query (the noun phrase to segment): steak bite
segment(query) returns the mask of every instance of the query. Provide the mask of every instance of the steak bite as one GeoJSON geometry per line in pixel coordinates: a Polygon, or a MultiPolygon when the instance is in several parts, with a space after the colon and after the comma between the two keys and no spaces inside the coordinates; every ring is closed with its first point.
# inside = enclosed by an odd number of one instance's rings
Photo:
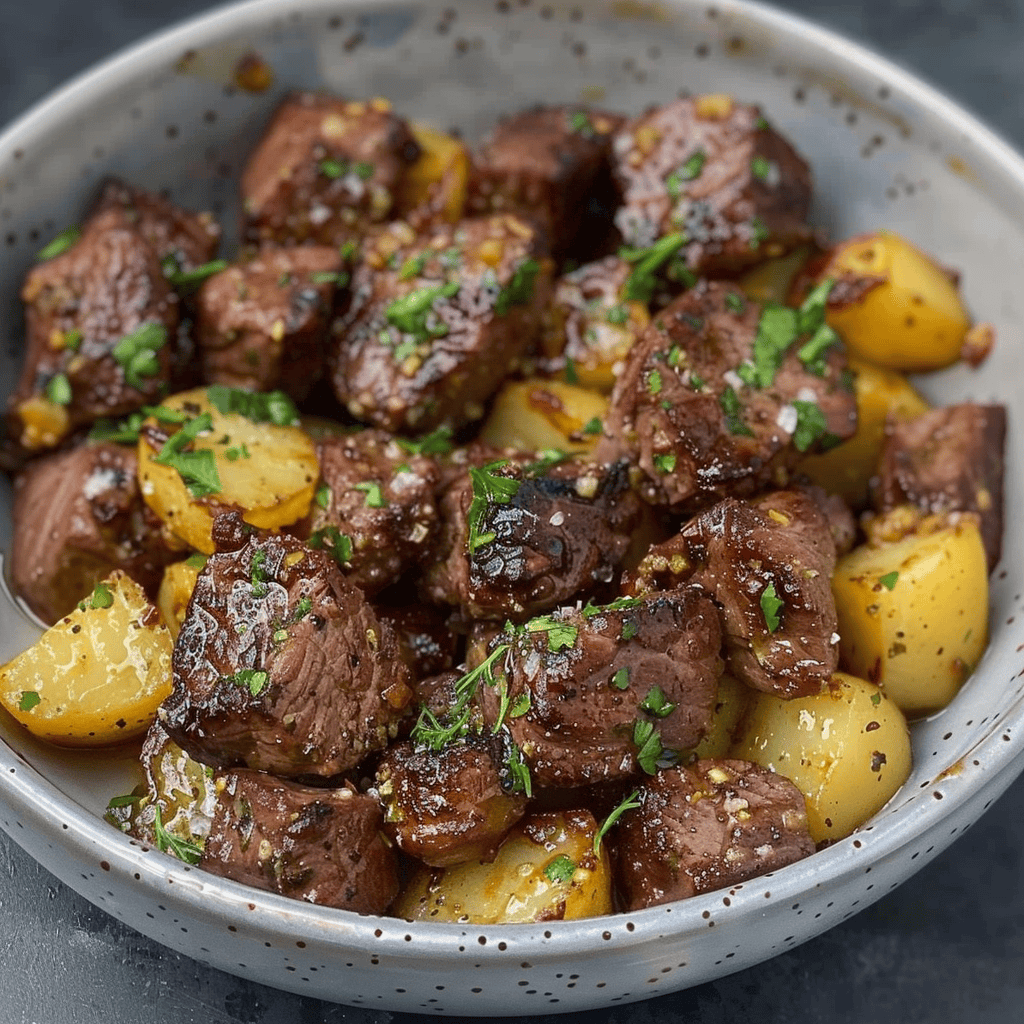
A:
{"type": "Polygon", "coordinates": [[[344,436],[323,438],[316,447],[323,480],[312,512],[310,544],[330,548],[345,566],[347,578],[367,592],[375,592],[397,581],[405,573],[417,568],[432,548],[438,524],[435,496],[441,474],[433,457],[411,453],[384,431],[368,429],[344,436]]]}
{"type": "Polygon", "coordinates": [[[877,512],[887,512],[899,505],[909,503],[930,514],[964,511],[977,513],[990,572],[1000,560],[1003,528],[1003,488],[1006,412],[1004,406],[964,403],[931,410],[912,420],[904,422],[891,417],[886,426],[887,436],[872,489],[872,504],[877,512]]]}
{"type": "Polygon", "coordinates": [[[760,307],[726,284],[702,282],[661,311],[630,352],[613,391],[603,439],[594,454],[599,459],[625,454],[644,471],[638,490],[647,501],[683,513],[728,496],[746,497],[770,486],[785,486],[790,470],[803,455],[851,436],[856,428],[856,401],[844,382],[845,356],[835,344],[822,351],[801,327],[804,312],[776,306],[760,307]]]}
{"type": "Polygon", "coordinates": [[[173,652],[173,692],[160,709],[161,720],[170,735],[195,758],[218,767],[244,766],[286,776],[330,776],[355,768],[367,754],[383,748],[412,695],[393,631],[379,620],[358,589],[344,578],[333,558],[286,535],[260,535],[245,527],[237,513],[216,519],[214,539],[217,549],[200,572],[173,652]]]}
{"type": "Polygon", "coordinates": [[[337,338],[332,361],[332,381],[336,395],[354,417],[392,431],[424,432],[443,424],[455,428],[483,416],[485,402],[533,343],[550,293],[551,269],[535,230],[513,215],[497,215],[446,226],[418,239],[407,225],[398,223],[376,237],[353,276],[351,307],[336,323],[337,338]]]}
{"type": "Polygon", "coordinates": [[[509,638],[507,634],[492,642],[492,653],[507,647],[478,691],[485,724],[490,730],[505,724],[538,786],[573,787],[655,772],[660,763],[697,744],[710,724],[721,668],[719,619],[713,604],[698,587],[690,587],[641,599],[621,599],[608,606],[567,609],[529,622],[509,638]]]}
{"type": "Polygon", "coordinates": [[[124,209],[109,206],[88,219],[75,244],[31,269],[22,289],[26,318],[26,351],[17,389],[9,402],[11,435],[28,451],[55,447],[71,430],[98,418],[122,416],[148,403],[156,403],[166,391],[174,364],[179,311],[178,300],[164,274],[158,255],[124,209]]]}
{"type": "Polygon", "coordinates": [[[527,797],[516,788],[507,764],[511,752],[506,734],[471,736],[435,751],[406,742],[389,746],[376,771],[375,791],[385,810],[385,831],[404,852],[432,866],[441,867],[476,859],[490,860],[507,832],[526,813],[527,797]]]}
{"type": "Polygon", "coordinates": [[[394,203],[395,191],[406,169],[419,156],[419,148],[405,121],[394,114],[388,100],[353,101],[310,92],[295,92],[279,105],[258,145],[246,163],[241,180],[244,216],[243,235],[248,242],[288,244],[314,242],[333,247],[361,237],[371,226],[386,221],[394,203]]]}
{"type": "Polygon", "coordinates": [[[213,260],[219,248],[221,237],[220,226],[209,212],[196,213],[178,207],[159,195],[130,185],[116,178],[109,178],[104,182],[92,213],[112,208],[124,212],[128,222],[136,224],[140,233],[154,250],[169,276],[194,271],[213,260]]]}
{"type": "Polygon", "coordinates": [[[630,488],[628,469],[623,463],[607,466],[570,462],[532,472],[504,459],[482,467],[473,467],[446,491],[441,500],[442,529],[437,559],[426,571],[426,592],[434,602],[458,606],[464,617],[516,621],[553,608],[580,595],[586,596],[611,581],[630,544],[631,532],[639,520],[640,504],[630,488]]]}
{"type": "Polygon", "coordinates": [[[438,608],[422,603],[397,605],[376,605],[375,609],[379,618],[394,630],[398,644],[398,654],[409,669],[411,685],[415,688],[419,682],[449,671],[453,668],[459,646],[459,636],[450,629],[445,616],[438,608]]]}
{"type": "Polygon", "coordinates": [[[226,269],[207,279],[198,293],[196,311],[196,337],[206,382],[258,391],[281,389],[301,401],[323,373],[330,319],[341,274],[341,256],[335,247],[305,246],[280,249],[264,248],[249,260],[226,269]]]}
{"type": "Polygon", "coordinates": [[[240,770],[215,774],[214,782],[218,795],[212,826],[198,866],[207,871],[248,885],[307,902],[368,914],[383,914],[398,893],[399,883],[396,855],[381,834],[382,816],[374,797],[359,793],[349,784],[337,789],[314,789],[253,771],[240,770]]]}
{"type": "Polygon", "coordinates": [[[701,760],[691,767],[668,768],[643,784],[637,797],[640,806],[623,814],[613,835],[613,862],[627,912],[733,886],[801,859],[816,851],[808,830],[804,795],[786,778],[742,760],[701,760]]]}
{"type": "Polygon", "coordinates": [[[611,191],[610,167],[611,139],[626,119],[619,115],[572,106],[537,107],[514,114],[501,120],[475,156],[470,186],[469,213],[512,212],[536,222],[550,240],[553,253],[563,254],[581,231],[587,231],[588,198],[596,191],[611,191]]]}
{"type": "Polygon", "coordinates": [[[679,99],[652,109],[625,124],[613,142],[613,170],[624,200],[614,219],[627,245],[646,249],[667,236],[679,236],[677,252],[693,275],[702,276],[732,275],[769,257],[778,256],[811,237],[805,222],[811,197],[811,173],[807,164],[786,140],[772,129],[757,106],[738,104],[726,95],[679,99]]]}
{"type": "Polygon", "coordinates": [[[115,569],[122,569],[153,596],[160,581],[163,568],[177,556],[164,542],[159,521],[142,499],[137,480],[135,450],[129,446],[110,443],[87,443],[30,461],[14,480],[13,539],[10,557],[11,582],[14,590],[43,621],[54,624],[115,569]]]}
{"type": "Polygon", "coordinates": [[[786,699],[817,693],[838,666],[837,616],[830,581],[836,562],[836,548],[826,516],[809,496],[797,490],[767,495],[753,503],[730,498],[699,514],[674,538],[652,548],[625,582],[626,591],[641,594],[690,582],[701,585],[713,598],[721,613],[727,672],[754,688],[786,699]]]}

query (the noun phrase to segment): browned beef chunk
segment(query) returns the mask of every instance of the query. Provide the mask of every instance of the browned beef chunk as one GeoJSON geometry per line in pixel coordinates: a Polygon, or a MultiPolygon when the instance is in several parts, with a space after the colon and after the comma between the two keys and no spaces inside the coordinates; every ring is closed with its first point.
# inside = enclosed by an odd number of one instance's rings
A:
{"type": "Polygon", "coordinates": [[[114,177],[104,182],[94,210],[113,208],[122,210],[130,223],[134,223],[161,260],[174,271],[189,272],[213,260],[219,247],[221,236],[220,226],[209,212],[197,213],[179,208],[161,196],[132,186],[114,177]]]}
{"type": "Polygon", "coordinates": [[[27,345],[21,377],[10,403],[12,434],[27,450],[53,448],[71,429],[101,417],[121,416],[148,403],[157,402],[167,388],[173,364],[179,315],[178,302],[165,277],[157,253],[122,208],[105,208],[87,221],[77,242],[65,251],[31,269],[21,292],[26,308],[27,345]]]}
{"type": "MultiPolygon", "coordinates": [[[[852,549],[857,539],[857,522],[849,506],[842,498],[837,495],[827,493],[822,487],[799,480],[793,482],[792,489],[800,492],[811,499],[825,518],[835,546],[837,556],[842,556],[852,549]]],[[[784,492],[774,492],[764,498],[778,501],[784,492]]],[[[756,503],[760,503],[763,499],[756,499],[756,503]]]]}
{"type": "MultiPolygon", "coordinates": [[[[728,495],[746,497],[770,486],[785,485],[789,470],[803,454],[852,435],[856,426],[856,403],[842,376],[846,357],[837,346],[812,358],[805,350],[806,337],[793,333],[785,347],[775,348],[777,308],[763,310],[726,284],[702,282],[661,311],[631,351],[614,389],[605,426],[606,437],[598,447],[595,457],[606,458],[625,452],[644,472],[639,491],[647,501],[679,511],[696,508],[728,495]]],[[[795,317],[794,311],[782,310],[782,317],[795,317]]]]}
{"type": "Polygon", "coordinates": [[[408,741],[388,747],[377,769],[375,788],[385,812],[385,832],[407,853],[432,866],[445,866],[475,859],[489,860],[510,828],[524,815],[528,801],[523,793],[513,791],[514,782],[506,764],[509,754],[508,743],[499,736],[473,736],[437,750],[421,749],[408,741]]]}
{"type": "Polygon", "coordinates": [[[214,275],[204,283],[197,297],[196,334],[206,382],[260,391],[282,389],[300,401],[322,375],[328,339],[328,329],[341,268],[341,258],[337,249],[323,246],[306,246],[281,249],[264,248],[254,258],[214,275]]]}
{"type": "Polygon", "coordinates": [[[338,336],[333,358],[332,381],[336,395],[354,417],[392,431],[424,432],[442,424],[456,427],[483,416],[485,402],[535,339],[550,292],[551,270],[532,227],[509,214],[464,221],[418,239],[401,223],[379,236],[354,274],[350,309],[336,322],[338,336]]]}
{"type": "Polygon", "coordinates": [[[238,515],[217,518],[214,538],[219,548],[200,573],[173,652],[173,692],[161,708],[160,717],[169,734],[195,758],[217,766],[243,765],[285,776],[308,775],[330,776],[354,768],[368,754],[384,747],[400,713],[412,697],[393,631],[379,620],[356,587],[346,580],[329,554],[309,549],[289,535],[248,535],[238,515]]]}
{"type": "Polygon", "coordinates": [[[475,158],[469,198],[470,213],[512,212],[536,222],[550,240],[552,251],[562,254],[573,242],[580,230],[586,230],[587,199],[609,175],[612,134],[625,122],[620,115],[577,107],[536,107],[508,117],[499,122],[475,158]]]}
{"type": "Polygon", "coordinates": [[[753,688],[785,698],[816,694],[838,666],[837,617],[830,581],[836,560],[836,550],[826,517],[810,497],[800,491],[776,492],[751,503],[729,498],[694,518],[677,537],[653,548],[624,583],[628,592],[641,593],[678,586],[682,582],[696,582],[712,595],[721,612],[727,671],[753,688]]]}
{"type": "Polygon", "coordinates": [[[204,870],[248,885],[312,903],[368,914],[382,914],[397,894],[399,881],[395,854],[381,835],[382,815],[375,799],[348,786],[337,789],[316,789],[281,780],[259,772],[242,770],[218,774],[214,779],[219,792],[213,823],[199,864],[204,870]]]}
{"type": "Polygon", "coordinates": [[[654,772],[659,763],[698,743],[710,722],[721,668],[719,619],[713,604],[698,587],[637,599],[623,599],[611,606],[568,609],[530,622],[511,639],[500,637],[492,643],[493,651],[508,642],[508,651],[497,659],[493,671],[478,690],[485,722],[491,729],[504,720],[538,786],[572,787],[654,772]]]}
{"type": "Polygon", "coordinates": [[[669,768],[644,784],[639,793],[640,807],[624,813],[611,837],[618,881],[627,910],[636,910],[732,886],[790,864],[815,852],[808,830],[804,797],[788,779],[743,760],[701,760],[691,767],[669,768]]]}
{"type": "Polygon", "coordinates": [[[1001,554],[1003,526],[1003,487],[1006,414],[1004,406],[964,403],[930,411],[907,422],[891,419],[887,424],[887,436],[872,493],[872,503],[877,511],[884,512],[904,503],[910,503],[929,513],[968,511],[978,513],[990,572],[998,562],[1001,554]]]}
{"type": "Polygon", "coordinates": [[[387,100],[354,101],[308,92],[293,93],[279,106],[255,151],[250,155],[241,179],[245,223],[244,235],[248,241],[281,243],[312,242],[335,246],[363,235],[370,226],[385,221],[392,208],[395,190],[409,164],[417,158],[419,149],[405,121],[394,115],[387,100]]]}
{"type": "Polygon", "coordinates": [[[379,618],[391,626],[397,636],[399,655],[407,666],[413,683],[448,672],[454,667],[458,644],[458,637],[448,626],[445,616],[436,608],[422,603],[394,606],[377,606],[376,610],[379,618]]]}
{"type": "Polygon", "coordinates": [[[404,573],[417,567],[430,551],[437,532],[438,518],[435,499],[440,473],[434,458],[408,452],[391,435],[379,430],[369,429],[345,436],[324,438],[317,445],[323,485],[313,509],[310,540],[313,545],[330,548],[345,566],[348,579],[367,591],[375,592],[397,581],[404,573]]]}
{"type": "Polygon", "coordinates": [[[135,449],[111,443],[87,443],[29,462],[14,481],[13,534],[10,567],[13,589],[43,621],[51,624],[73,609],[76,603],[114,569],[121,569],[153,594],[165,567],[175,556],[163,541],[159,522],[141,498],[137,480],[135,449]]]}
{"type": "Polygon", "coordinates": [[[465,617],[519,621],[532,614],[551,609],[579,595],[586,595],[613,579],[615,570],[629,547],[631,531],[639,519],[639,503],[629,486],[627,467],[622,463],[607,467],[583,463],[564,463],[536,475],[505,461],[474,469],[447,490],[441,501],[442,528],[437,561],[427,569],[426,590],[433,601],[458,606],[465,617]]]}
{"type": "Polygon", "coordinates": [[[685,234],[685,246],[680,253],[690,271],[700,276],[731,275],[770,256],[778,256],[811,236],[805,222],[811,194],[810,168],[788,142],[768,125],[758,107],[736,103],[727,97],[698,97],[678,100],[649,111],[627,123],[615,137],[613,150],[614,172],[623,195],[623,205],[616,214],[616,224],[628,245],[647,248],[663,237],[677,233],[685,234]]]}

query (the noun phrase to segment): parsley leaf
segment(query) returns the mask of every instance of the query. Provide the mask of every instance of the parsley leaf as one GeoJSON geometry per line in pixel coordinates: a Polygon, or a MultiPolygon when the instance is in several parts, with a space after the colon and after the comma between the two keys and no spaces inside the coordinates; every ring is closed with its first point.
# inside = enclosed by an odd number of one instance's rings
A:
{"type": "Polygon", "coordinates": [[[227,269],[229,264],[226,260],[220,259],[214,260],[188,270],[182,270],[176,257],[172,254],[161,261],[164,273],[172,287],[177,291],[188,293],[194,290],[208,278],[227,269]]]}
{"type": "Polygon", "coordinates": [[[692,154],[675,170],[668,175],[665,180],[665,186],[671,198],[676,199],[683,190],[683,183],[694,180],[700,176],[707,159],[706,154],[701,150],[697,150],[692,154]]]}
{"type": "Polygon", "coordinates": [[[156,354],[168,340],[167,330],[162,324],[150,321],[139,326],[134,332],[121,338],[111,351],[111,355],[122,369],[126,383],[131,387],[141,389],[145,387],[144,378],[156,377],[160,371],[160,364],[156,354]]]}
{"type": "Polygon", "coordinates": [[[321,482],[318,486],[314,498],[315,502],[320,508],[325,510],[329,508],[332,493],[330,488],[325,482],[321,482]]]}
{"type": "Polygon", "coordinates": [[[206,389],[207,398],[216,409],[223,414],[238,414],[255,423],[268,423],[278,426],[294,426],[299,424],[299,413],[290,397],[282,391],[260,392],[252,392],[215,383],[206,389]]]}
{"type": "Polygon", "coordinates": [[[184,424],[181,429],[167,440],[153,461],[176,470],[194,498],[219,492],[222,486],[213,452],[207,449],[197,450],[185,450],[200,434],[211,429],[212,421],[209,413],[204,413],[184,424]]]}
{"type": "Polygon", "coordinates": [[[615,807],[605,819],[595,834],[593,848],[595,855],[599,855],[602,840],[607,833],[627,811],[640,808],[641,804],[638,799],[641,791],[635,790],[619,804],[615,807]]]}
{"type": "Polygon", "coordinates": [[[775,633],[778,629],[781,621],[779,613],[784,607],[784,601],[778,597],[773,583],[769,583],[762,593],[760,600],[760,605],[769,633],[775,633]]]}
{"type": "Polygon", "coordinates": [[[168,831],[162,823],[160,807],[158,803],[155,807],[154,831],[158,849],[162,852],[170,852],[181,861],[193,865],[199,864],[202,854],[202,848],[192,842],[182,839],[173,833],[168,831]]]}
{"type": "Polygon", "coordinates": [[[399,281],[406,281],[418,276],[422,275],[427,259],[427,253],[420,253],[409,256],[404,262],[399,270],[398,277],[399,281]]]}
{"type": "Polygon", "coordinates": [[[632,740],[637,749],[636,758],[637,762],[643,771],[651,776],[657,773],[658,761],[663,752],[660,734],[654,724],[645,720],[638,720],[634,722],[632,740]]]}
{"type": "Polygon", "coordinates": [[[504,317],[512,306],[527,305],[532,298],[534,290],[535,280],[540,269],[539,263],[531,258],[526,258],[517,266],[509,283],[501,290],[495,303],[494,310],[499,317],[504,317]]]}
{"type": "Polygon", "coordinates": [[[480,533],[481,522],[491,504],[508,504],[517,493],[521,485],[521,480],[498,475],[493,471],[508,465],[507,460],[499,460],[480,467],[470,467],[469,472],[472,484],[473,496],[467,516],[468,530],[468,550],[471,556],[481,547],[493,541],[496,535],[492,532],[480,533]]]}
{"type": "Polygon", "coordinates": [[[90,601],[90,607],[94,609],[105,609],[111,607],[113,603],[113,596],[109,587],[106,583],[101,581],[96,584],[92,593],[90,601]]]}
{"type": "Polygon", "coordinates": [[[667,474],[672,473],[676,467],[677,457],[675,454],[669,453],[667,454],[657,454],[653,456],[653,463],[655,467],[660,473],[667,474]]]}
{"type": "Polygon", "coordinates": [[[668,700],[660,686],[654,685],[649,691],[639,706],[643,710],[658,718],[665,718],[677,707],[677,703],[668,700]]]}
{"type": "Polygon", "coordinates": [[[206,554],[199,552],[195,552],[185,560],[185,564],[190,568],[198,570],[202,570],[205,566],[208,559],[206,554]]]}
{"type": "Polygon", "coordinates": [[[382,508],[387,506],[388,502],[382,492],[381,485],[375,481],[366,481],[355,484],[355,490],[363,492],[365,496],[364,501],[366,507],[373,508],[382,508]]]}
{"type": "Polygon", "coordinates": [[[18,709],[23,712],[29,711],[38,705],[41,701],[39,694],[35,691],[27,690],[21,692],[20,698],[18,704],[18,709]]]}
{"type": "Polygon", "coordinates": [[[430,433],[415,439],[411,439],[396,437],[395,440],[399,446],[409,454],[430,455],[441,455],[448,454],[453,448],[452,436],[453,432],[451,426],[441,425],[430,433]]]}
{"type": "Polygon", "coordinates": [[[545,867],[544,872],[549,881],[556,884],[569,882],[572,878],[577,866],[571,858],[564,854],[558,856],[545,867]]]}
{"type": "Polygon", "coordinates": [[[739,397],[731,386],[726,386],[719,397],[719,404],[724,415],[727,428],[733,435],[753,436],[753,432],[741,419],[742,406],[739,397]]]}
{"type": "Polygon", "coordinates": [[[78,242],[81,236],[81,229],[76,225],[68,227],[54,238],[36,254],[36,258],[41,261],[51,259],[68,250],[78,242]]]}
{"type": "Polygon", "coordinates": [[[138,441],[139,432],[144,418],[143,413],[132,413],[127,419],[119,421],[108,419],[99,419],[94,423],[87,436],[89,441],[99,442],[134,443],[138,441]]]}
{"type": "Polygon", "coordinates": [[[314,531],[307,540],[308,547],[318,550],[323,550],[334,558],[339,565],[343,567],[351,561],[352,551],[352,540],[348,535],[342,534],[336,526],[326,525],[314,531]]]}
{"type": "Polygon", "coordinates": [[[630,671],[628,667],[622,667],[616,671],[611,680],[611,684],[615,689],[624,690],[628,688],[630,679],[630,671]]]}
{"type": "Polygon", "coordinates": [[[687,236],[680,231],[661,237],[653,246],[646,249],[633,249],[623,248],[619,250],[619,257],[634,266],[623,288],[622,297],[625,301],[637,301],[649,303],[653,295],[656,285],[655,274],[667,261],[678,253],[687,242],[687,236]]]}
{"type": "Polygon", "coordinates": [[[390,303],[384,310],[385,317],[390,324],[403,332],[424,341],[434,337],[442,337],[448,333],[448,326],[436,318],[435,303],[454,297],[458,293],[460,286],[456,281],[437,286],[426,286],[415,289],[390,303]]]}
{"type": "Polygon", "coordinates": [[[600,417],[594,415],[581,429],[581,434],[590,436],[602,434],[603,424],[600,417]]]}
{"type": "Polygon", "coordinates": [[[577,111],[569,116],[569,122],[570,130],[582,134],[592,135],[594,131],[593,127],[586,113],[582,111],[577,111]]]}
{"type": "Polygon", "coordinates": [[[796,339],[798,332],[798,314],[796,310],[775,304],[767,304],[762,310],[753,347],[753,364],[745,364],[737,371],[744,382],[751,386],[763,388],[771,385],[789,347],[796,339]]]}
{"type": "Polygon", "coordinates": [[[758,154],[753,157],[750,162],[750,169],[755,178],[767,183],[777,174],[777,165],[762,155],[758,154]]]}
{"type": "Polygon", "coordinates": [[[549,615],[532,618],[527,622],[523,628],[526,633],[547,633],[548,645],[548,651],[557,652],[574,645],[579,631],[577,627],[559,620],[549,615]]]}
{"type": "Polygon", "coordinates": [[[269,685],[269,676],[266,670],[247,668],[238,671],[231,675],[221,677],[220,682],[231,684],[247,689],[252,696],[258,696],[269,685]]]}
{"type": "Polygon", "coordinates": [[[519,747],[513,743],[507,760],[506,766],[513,781],[512,792],[523,792],[528,798],[532,797],[532,781],[528,765],[524,761],[522,753],[519,747]]]}
{"type": "Polygon", "coordinates": [[[898,571],[893,571],[884,575],[879,578],[879,583],[891,592],[894,588],[899,576],[898,571]]]}
{"type": "Polygon", "coordinates": [[[317,167],[321,174],[332,180],[342,177],[348,171],[348,166],[346,162],[341,161],[331,158],[326,158],[319,161],[317,167]]]}
{"type": "Polygon", "coordinates": [[[826,441],[830,436],[827,430],[827,421],[823,412],[817,404],[812,401],[794,400],[792,404],[797,413],[797,423],[793,438],[794,446],[801,452],[806,452],[816,440],[822,439],[826,441]]]}
{"type": "Polygon", "coordinates": [[[70,405],[72,398],[72,389],[68,377],[62,373],[56,373],[46,384],[44,390],[45,398],[51,403],[62,406],[70,405]]]}
{"type": "Polygon", "coordinates": [[[751,218],[749,224],[750,232],[749,247],[753,250],[759,249],[761,244],[770,236],[770,231],[764,223],[759,217],[756,216],[751,218]]]}

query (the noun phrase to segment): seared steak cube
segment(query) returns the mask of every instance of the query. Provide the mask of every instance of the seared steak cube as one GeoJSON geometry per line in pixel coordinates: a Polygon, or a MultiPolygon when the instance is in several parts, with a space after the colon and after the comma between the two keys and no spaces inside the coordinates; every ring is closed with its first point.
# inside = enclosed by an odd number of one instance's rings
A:
{"type": "Polygon", "coordinates": [[[21,292],[26,310],[27,345],[21,376],[10,404],[12,434],[26,450],[53,448],[70,430],[100,417],[119,416],[159,400],[166,391],[173,366],[179,315],[178,300],[166,279],[157,254],[124,209],[110,206],[88,219],[74,245],[30,270],[21,292]]]}
{"type": "Polygon", "coordinates": [[[489,860],[508,831],[526,812],[527,796],[513,789],[513,780],[507,767],[508,745],[501,736],[473,736],[436,751],[420,748],[408,741],[390,746],[383,756],[375,775],[375,790],[385,810],[385,831],[401,849],[427,864],[440,867],[476,859],[489,860]]]}
{"type": "Polygon", "coordinates": [[[964,403],[932,410],[907,422],[891,419],[887,424],[887,437],[873,486],[872,501],[876,511],[885,512],[909,502],[929,514],[963,511],[978,513],[990,572],[1000,559],[1003,528],[1003,487],[1006,414],[1004,406],[964,403]]]}
{"type": "Polygon", "coordinates": [[[69,611],[114,569],[121,569],[153,595],[161,578],[162,570],[176,555],[164,544],[159,522],[142,499],[136,474],[136,455],[133,448],[115,443],[87,443],[29,462],[14,480],[13,541],[10,556],[11,582],[16,593],[47,623],[54,623],[69,611]]]}
{"type": "Polygon", "coordinates": [[[323,246],[304,246],[279,249],[266,247],[253,258],[214,275],[204,283],[197,297],[196,336],[206,381],[258,391],[281,389],[300,401],[323,372],[329,324],[341,272],[341,258],[337,249],[323,246]]]}
{"type": "Polygon", "coordinates": [[[628,246],[646,248],[671,235],[681,235],[679,254],[691,272],[699,276],[731,275],[770,256],[777,256],[811,237],[805,222],[811,194],[811,175],[807,164],[786,140],[771,128],[758,107],[736,103],[729,96],[705,96],[675,100],[645,113],[627,123],[614,138],[613,169],[624,200],[614,219],[628,246]]]}
{"type": "Polygon", "coordinates": [[[395,190],[408,166],[416,159],[419,149],[405,121],[394,114],[387,100],[354,101],[308,92],[290,95],[278,108],[255,151],[249,157],[241,179],[244,215],[244,236],[248,241],[286,244],[312,242],[335,246],[362,236],[370,226],[385,221],[392,208],[395,190]]]}
{"type": "Polygon", "coordinates": [[[737,760],[701,760],[691,767],[669,768],[643,784],[638,797],[640,806],[623,814],[612,836],[616,873],[627,910],[632,911],[736,885],[804,858],[816,850],[808,831],[804,797],[789,780],[749,762],[737,760]]]}
{"type": "Polygon", "coordinates": [[[160,718],[171,737],[196,758],[220,768],[241,765],[285,776],[331,776],[356,767],[367,755],[384,747],[411,695],[393,631],[379,620],[358,589],[344,578],[333,558],[286,535],[257,535],[234,515],[218,517],[214,538],[219,547],[199,574],[173,653],[173,692],[161,707],[160,718]]]}
{"type": "Polygon", "coordinates": [[[346,785],[337,789],[314,789],[253,771],[241,770],[216,774],[214,782],[218,794],[213,822],[199,865],[203,870],[255,887],[312,903],[368,914],[383,914],[399,890],[396,856],[381,834],[382,815],[375,799],[346,785]]]}
{"type": "Polygon", "coordinates": [[[524,617],[551,609],[579,595],[588,595],[611,580],[630,543],[630,535],[639,518],[639,503],[629,486],[627,467],[623,463],[608,467],[583,463],[568,463],[534,473],[503,459],[482,467],[473,467],[446,491],[441,501],[442,529],[437,561],[427,570],[426,591],[434,602],[458,606],[465,617],[521,621],[524,617]]]}
{"type": "Polygon", "coordinates": [[[588,198],[602,180],[609,177],[612,135],[626,119],[619,115],[574,106],[534,107],[501,120],[475,156],[468,209],[471,213],[512,212],[535,221],[549,239],[553,252],[564,253],[585,224],[588,198]]]}
{"type": "Polygon", "coordinates": [[[502,636],[491,642],[492,652],[508,647],[478,691],[487,728],[507,726],[537,786],[572,787],[656,772],[659,765],[698,743],[710,723],[721,669],[719,621],[713,604],[698,587],[637,599],[622,599],[608,606],[567,609],[529,622],[509,640],[502,636]]]}
{"type": "Polygon", "coordinates": [[[815,347],[816,337],[801,331],[799,311],[749,302],[727,284],[702,282],[661,311],[630,353],[614,389],[605,423],[606,438],[594,454],[599,458],[624,453],[644,471],[639,491],[646,500],[681,512],[727,496],[748,496],[769,486],[785,485],[789,470],[803,454],[852,436],[856,426],[856,401],[843,376],[845,357],[840,346],[815,347]]]}
{"type": "Polygon", "coordinates": [[[394,437],[380,430],[368,429],[344,436],[323,438],[316,447],[323,480],[313,509],[311,543],[331,547],[345,566],[348,579],[367,591],[377,592],[420,564],[431,549],[438,525],[435,495],[441,474],[433,458],[408,452],[394,437]]]}
{"type": "Polygon", "coordinates": [[[422,603],[396,605],[377,605],[376,610],[379,618],[393,629],[397,638],[399,655],[409,669],[411,682],[415,689],[420,681],[449,672],[454,666],[460,638],[449,626],[445,615],[434,606],[422,603]]]}
{"type": "Polygon", "coordinates": [[[408,226],[400,223],[378,236],[353,276],[351,307],[338,321],[332,380],[336,395],[354,417],[392,431],[424,432],[442,424],[456,427],[483,416],[484,404],[535,339],[550,292],[551,270],[532,227],[512,215],[495,215],[444,227],[418,240],[408,226]]]}

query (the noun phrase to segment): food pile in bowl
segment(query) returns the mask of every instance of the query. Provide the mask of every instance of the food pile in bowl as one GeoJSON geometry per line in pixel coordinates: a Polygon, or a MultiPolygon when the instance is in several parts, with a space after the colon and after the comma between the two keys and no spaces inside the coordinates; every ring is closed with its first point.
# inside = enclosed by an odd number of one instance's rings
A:
{"type": "Polygon", "coordinates": [[[902,238],[881,232],[830,245],[808,227],[811,170],[759,109],[722,94],[677,99],[635,117],[574,105],[530,109],[501,121],[480,148],[397,115],[388,102],[297,93],[276,109],[240,180],[243,247],[232,262],[218,258],[219,225],[121,181],[107,181],[81,222],[47,245],[23,286],[27,331],[24,371],[9,405],[6,456],[16,468],[11,585],[50,630],[0,671],[0,703],[30,732],[59,745],[100,746],[142,738],[143,784],[109,803],[111,824],[204,870],[312,903],[403,918],[498,923],[581,917],[651,906],[736,884],[784,866],[852,833],[889,800],[911,773],[908,722],[948,704],[987,646],[988,574],[1000,558],[1005,410],[972,402],[932,410],[903,374],[985,359],[993,332],[969,319],[952,272],[902,238]]]}

